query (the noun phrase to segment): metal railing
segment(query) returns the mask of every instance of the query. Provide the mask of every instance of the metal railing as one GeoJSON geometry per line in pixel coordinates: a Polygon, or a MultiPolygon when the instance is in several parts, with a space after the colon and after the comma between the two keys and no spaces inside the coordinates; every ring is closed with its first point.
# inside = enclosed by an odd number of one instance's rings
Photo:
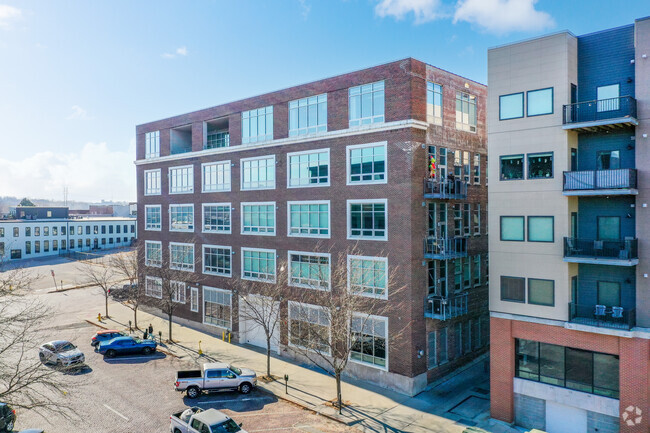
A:
{"type": "Polygon", "coordinates": [[[582,239],[568,237],[564,237],[564,258],[587,258],[602,259],[627,260],[638,259],[638,239],[612,240],[604,240],[582,239]]]}
{"type": "Polygon", "coordinates": [[[637,112],[636,100],[632,97],[628,96],[621,97],[588,101],[565,105],[563,107],[563,124],[573,124],[587,122],[591,122],[628,117],[632,118],[636,118],[637,112]]]}
{"type": "Polygon", "coordinates": [[[624,169],[593,170],[579,171],[565,171],[563,174],[563,187],[564,191],[594,190],[605,189],[624,189],[637,188],[637,169],[624,169]]]}
{"type": "Polygon", "coordinates": [[[424,252],[425,256],[440,258],[446,258],[465,257],[467,254],[467,238],[461,237],[448,238],[428,237],[424,239],[424,252]]]}
{"type": "Polygon", "coordinates": [[[441,320],[446,320],[466,314],[468,311],[468,293],[464,293],[458,295],[449,297],[435,296],[427,298],[427,301],[425,311],[425,317],[428,317],[441,320]]]}
{"type": "Polygon", "coordinates": [[[462,199],[467,197],[467,183],[461,179],[438,179],[424,178],[424,193],[425,197],[444,199],[462,199]]]}
{"type": "Polygon", "coordinates": [[[635,326],[635,309],[625,309],[621,307],[609,307],[602,305],[581,305],[571,302],[569,305],[569,322],[584,324],[591,326],[604,327],[629,330],[635,326]]]}

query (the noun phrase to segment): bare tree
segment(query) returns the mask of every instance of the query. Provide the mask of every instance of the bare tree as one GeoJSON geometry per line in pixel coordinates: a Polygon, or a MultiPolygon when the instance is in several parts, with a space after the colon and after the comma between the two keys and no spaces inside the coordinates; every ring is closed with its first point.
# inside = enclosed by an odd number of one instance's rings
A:
{"type": "Polygon", "coordinates": [[[95,263],[90,260],[82,261],[78,268],[77,268],[81,275],[82,280],[86,283],[98,287],[103,293],[105,300],[105,317],[109,318],[108,303],[110,288],[116,282],[118,275],[114,267],[103,263],[95,263]]]}
{"type": "Polygon", "coordinates": [[[134,314],[134,328],[138,329],[137,313],[144,295],[144,290],[138,284],[139,263],[137,249],[124,253],[113,255],[110,261],[111,266],[115,269],[117,273],[121,275],[130,282],[125,289],[120,291],[114,298],[124,305],[132,310],[134,314]]]}

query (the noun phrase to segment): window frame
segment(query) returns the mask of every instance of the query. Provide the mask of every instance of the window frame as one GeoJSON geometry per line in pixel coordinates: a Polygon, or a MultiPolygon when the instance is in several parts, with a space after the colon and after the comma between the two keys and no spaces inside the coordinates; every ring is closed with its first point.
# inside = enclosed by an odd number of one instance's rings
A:
{"type": "Polygon", "coordinates": [[[503,302],[511,302],[525,304],[527,301],[527,289],[526,278],[513,276],[501,275],[500,279],[499,296],[500,294],[499,300],[503,302]],[[512,298],[505,298],[503,290],[503,278],[515,279],[513,280],[523,281],[522,289],[523,299],[524,300],[520,300],[512,298]]]}
{"type": "MultiPolygon", "coordinates": [[[[385,341],[385,350],[386,354],[385,359],[385,365],[383,366],[361,360],[357,360],[352,357],[352,348],[350,348],[349,358],[349,362],[385,371],[388,371],[389,367],[389,317],[373,315],[361,313],[353,313],[351,319],[352,320],[356,317],[366,317],[362,324],[362,331],[363,329],[363,325],[369,320],[376,321],[380,321],[384,323],[385,341]]],[[[352,330],[352,323],[348,323],[348,327],[351,338],[352,330]]]]}
{"type": "Polygon", "coordinates": [[[538,215],[530,215],[532,216],[527,216],[526,221],[526,234],[525,232],[527,242],[546,243],[555,243],[555,238],[554,234],[555,230],[554,221],[554,216],[538,215]],[[531,218],[551,218],[552,236],[552,240],[530,240],[530,222],[531,218]]]}
{"type": "Polygon", "coordinates": [[[151,159],[155,158],[160,157],[160,130],[145,132],[145,159],[151,159]],[[150,152],[151,148],[155,147],[156,152],[150,152]],[[152,138],[154,138],[154,142],[152,145],[152,138]]]}
{"type": "Polygon", "coordinates": [[[232,203],[228,202],[224,202],[220,203],[201,203],[201,233],[211,233],[228,234],[232,234],[232,203]],[[228,230],[207,230],[205,223],[205,207],[207,206],[224,207],[228,208],[230,224],[228,230]]]}
{"type": "Polygon", "coordinates": [[[526,180],[526,156],[522,153],[523,154],[501,155],[499,157],[499,181],[509,181],[526,180]],[[514,159],[518,157],[521,157],[522,167],[522,177],[518,178],[507,178],[509,179],[503,177],[503,170],[502,163],[503,159],[514,159]]]}
{"type": "MultiPolygon", "coordinates": [[[[268,190],[272,190],[276,189],[277,181],[277,162],[275,153],[270,155],[257,156],[255,157],[241,158],[239,166],[240,172],[240,191],[249,191],[268,190]],[[255,160],[268,160],[272,158],[273,164],[273,186],[269,186],[253,188],[249,187],[244,187],[244,174],[245,172],[244,167],[244,163],[255,160]]],[[[252,180],[248,182],[252,184],[252,180]]],[[[266,180],[265,182],[267,183],[270,181],[266,180]]],[[[257,182],[260,183],[259,179],[257,182]]]]}
{"type": "Polygon", "coordinates": [[[159,167],[158,169],[144,170],[144,196],[154,196],[162,194],[162,179],[161,170],[159,167]],[[157,172],[158,187],[154,190],[148,188],[148,174],[157,172]]]}
{"type": "Polygon", "coordinates": [[[534,117],[554,114],[554,87],[545,87],[547,88],[542,88],[530,90],[526,91],[526,117],[534,117]],[[530,105],[529,100],[529,94],[537,92],[545,91],[550,89],[551,93],[551,111],[542,113],[534,114],[529,114],[530,105]]]}
{"type": "Polygon", "coordinates": [[[153,297],[154,298],[158,299],[162,299],[162,278],[159,277],[147,276],[145,278],[145,296],[153,297]],[[157,296],[151,292],[147,290],[148,281],[155,281],[159,283],[160,285],[160,296],[157,296]]]}
{"type": "Polygon", "coordinates": [[[170,287],[177,286],[173,290],[171,295],[171,299],[173,303],[186,304],[186,295],[187,285],[185,282],[174,280],[169,280],[170,287]]]}
{"type": "Polygon", "coordinates": [[[244,280],[257,281],[276,284],[277,280],[277,251],[274,249],[269,249],[249,247],[240,247],[241,255],[241,266],[240,271],[241,279],[244,280]],[[264,279],[252,277],[245,276],[245,267],[244,269],[245,256],[244,251],[249,251],[271,253],[273,254],[274,270],[273,279],[264,279]]]}
{"type": "Polygon", "coordinates": [[[196,265],[196,249],[193,243],[174,242],[170,242],[168,247],[169,251],[169,268],[175,270],[189,272],[194,272],[196,265]],[[188,246],[192,247],[192,259],[191,269],[185,269],[182,267],[176,267],[172,265],[172,260],[173,256],[172,251],[172,246],[188,246]]]}
{"type": "Polygon", "coordinates": [[[202,252],[201,259],[202,257],[202,273],[206,275],[213,275],[222,277],[231,278],[233,273],[233,251],[231,246],[216,245],[208,244],[202,244],[201,252],[202,252]],[[229,273],[223,273],[212,271],[206,270],[207,261],[205,260],[206,248],[216,248],[225,249],[229,250],[230,264],[230,269],[229,273]]]}
{"type": "Polygon", "coordinates": [[[388,284],[388,275],[389,271],[388,264],[388,257],[372,256],[366,256],[348,255],[346,259],[347,288],[348,292],[359,296],[377,299],[388,300],[388,293],[389,289],[388,284]],[[375,262],[380,262],[384,263],[384,293],[380,295],[375,294],[375,288],[373,285],[373,294],[368,294],[361,291],[354,291],[350,288],[352,284],[351,279],[352,275],[351,270],[351,264],[352,260],[363,260],[375,262]]]}
{"type": "Polygon", "coordinates": [[[534,180],[553,179],[555,175],[554,164],[554,150],[549,152],[540,152],[530,153],[526,154],[526,180],[534,180]],[[547,155],[550,154],[551,162],[551,176],[547,177],[531,177],[530,162],[530,157],[539,157],[545,155],[547,155]]]}
{"type": "Polygon", "coordinates": [[[331,157],[330,148],[322,148],[320,149],[311,149],[303,151],[293,152],[287,153],[287,181],[286,185],[287,189],[298,188],[328,187],[331,185],[331,157]],[[298,157],[302,155],[319,154],[322,153],[327,153],[327,168],[328,166],[327,182],[310,184],[304,185],[291,185],[291,172],[292,166],[291,161],[291,157],[298,157]]]}
{"type": "MultiPolygon", "coordinates": [[[[231,160],[224,160],[226,161],[207,162],[201,164],[201,193],[210,193],[231,192],[232,188],[232,165],[231,160]],[[226,188],[220,189],[206,189],[205,174],[205,168],[209,166],[219,166],[221,165],[227,167],[229,181],[226,188]]],[[[224,171],[224,178],[225,176],[225,170],[224,171]]]]}
{"type": "Polygon", "coordinates": [[[168,167],[168,194],[171,195],[189,194],[193,194],[195,189],[194,186],[195,181],[194,178],[194,164],[187,164],[187,165],[168,167]],[[187,190],[177,191],[172,191],[172,171],[177,170],[182,170],[185,169],[190,169],[189,178],[191,184],[187,188],[187,190]]]}
{"type": "Polygon", "coordinates": [[[158,268],[162,267],[162,242],[160,241],[146,240],[145,243],[145,266],[154,267],[158,267],[158,268]],[[160,261],[157,265],[151,261],[148,256],[148,251],[147,247],[150,245],[156,245],[159,247],[160,253],[160,261]]]}
{"type": "Polygon", "coordinates": [[[274,140],[274,120],[275,120],[273,104],[266,106],[242,111],[240,116],[241,124],[241,145],[252,145],[262,143],[266,143],[274,140]],[[256,124],[260,124],[258,118],[262,115],[264,116],[265,128],[264,134],[260,135],[256,125],[257,134],[253,137],[250,133],[250,119],[254,116],[250,116],[252,112],[255,112],[256,124]],[[244,130],[245,124],[244,119],[249,119],[249,134],[247,138],[244,130]],[[270,129],[267,123],[267,118],[270,113],[271,120],[270,123],[270,129]],[[260,109],[265,112],[260,113],[260,109]]]}
{"type": "Polygon", "coordinates": [[[526,232],[526,220],[525,216],[517,215],[500,215],[500,241],[505,242],[525,242],[527,233],[526,232]],[[514,218],[521,219],[522,223],[522,229],[523,231],[522,235],[522,239],[503,239],[503,218],[514,218]]]}
{"type": "Polygon", "coordinates": [[[444,86],[434,81],[426,80],[426,114],[427,122],[436,125],[442,125],[443,120],[444,116],[444,86]],[[440,116],[435,116],[435,109],[436,106],[435,101],[435,95],[440,94],[440,116]],[[430,105],[434,108],[432,111],[434,113],[430,115],[428,110],[430,105]],[[433,94],[432,95],[432,99],[433,103],[429,104],[429,93],[433,94]],[[440,92],[436,92],[436,86],[440,87],[440,92]],[[429,85],[432,85],[430,90],[429,85]]]}
{"type": "MultiPolygon", "coordinates": [[[[240,202],[240,235],[253,236],[276,236],[277,232],[277,207],[275,201],[269,201],[265,202],[240,202]],[[264,232],[258,231],[256,232],[252,231],[244,232],[244,206],[272,206],[273,212],[273,232],[264,232]]],[[[263,226],[251,226],[249,227],[255,227],[260,228],[263,226]]],[[[271,226],[265,226],[267,229],[271,226]]]]}
{"type": "Polygon", "coordinates": [[[388,199],[354,199],[346,201],[347,211],[346,209],[347,231],[347,240],[363,240],[384,241],[388,241],[388,229],[389,225],[388,218],[389,214],[388,203],[388,199]],[[351,231],[352,231],[351,222],[351,204],[384,204],[385,208],[384,215],[385,226],[384,230],[386,234],[382,237],[372,236],[352,236],[351,231]]]}
{"type": "Polygon", "coordinates": [[[527,278],[526,285],[526,302],[531,305],[544,306],[555,307],[555,280],[538,278],[527,278]],[[540,281],[549,281],[553,283],[552,288],[552,292],[553,302],[549,304],[535,302],[531,302],[531,297],[530,295],[531,291],[530,284],[531,280],[540,281]]]}
{"type": "Polygon", "coordinates": [[[327,108],[328,101],[327,96],[327,92],[318,94],[292,100],[287,103],[287,113],[288,115],[287,122],[288,137],[310,136],[327,132],[328,122],[328,115],[327,108]],[[309,126],[309,106],[316,105],[316,126],[309,126]],[[307,119],[307,126],[304,128],[300,128],[300,107],[307,107],[306,113],[307,119]],[[297,128],[291,130],[291,114],[292,110],[297,110],[296,119],[298,123],[297,128]],[[321,103],[325,103],[325,116],[324,123],[318,123],[320,119],[320,114],[319,109],[321,103]],[[315,104],[310,104],[311,98],[315,98],[315,104]],[[300,101],[306,101],[306,105],[300,105],[300,101]],[[315,128],[315,131],[310,132],[311,128],[315,128]],[[292,108],[291,104],[296,104],[296,106],[292,108]],[[320,100],[322,98],[325,100],[320,100]]]}
{"type": "Polygon", "coordinates": [[[475,134],[478,132],[478,96],[461,90],[456,90],[455,105],[455,122],[456,130],[467,132],[475,134]],[[461,98],[460,100],[461,106],[461,116],[463,112],[462,109],[462,105],[466,102],[468,105],[468,123],[458,122],[458,108],[459,96],[463,95],[467,95],[467,101],[461,98]],[[471,103],[469,102],[473,99],[474,101],[473,103],[474,107],[475,123],[476,124],[472,125],[470,115],[471,110],[470,109],[471,103]],[[459,125],[464,125],[460,127],[459,125]]]}
{"type": "Polygon", "coordinates": [[[193,312],[199,312],[200,304],[199,292],[198,287],[190,287],[190,311],[193,312]],[[196,305],[194,302],[196,299],[196,305]]]}
{"type": "MultiPolygon", "coordinates": [[[[202,288],[202,298],[200,304],[203,306],[202,311],[202,324],[212,326],[218,328],[231,330],[233,323],[233,293],[231,290],[223,289],[218,288],[204,285],[202,288]],[[205,295],[206,291],[212,291],[219,292],[228,294],[230,297],[229,309],[230,309],[229,326],[223,326],[208,322],[206,322],[206,313],[205,303],[207,298],[205,295]]],[[[216,303],[218,305],[226,305],[222,304],[216,303]]]]}
{"type": "MultiPolygon", "coordinates": [[[[330,239],[332,231],[331,222],[331,204],[330,200],[307,200],[303,201],[287,201],[287,237],[308,238],[315,238],[330,239]],[[311,205],[313,204],[321,205],[326,204],[328,207],[328,221],[327,234],[304,234],[298,233],[296,234],[291,232],[293,227],[291,224],[291,205],[311,205]]],[[[320,227],[316,228],[320,231],[321,229],[320,227]]],[[[310,231],[313,227],[309,227],[310,231]]]]}
{"type": "MultiPolygon", "coordinates": [[[[321,311],[325,311],[326,316],[328,320],[328,344],[327,351],[321,351],[320,353],[326,354],[330,354],[331,338],[331,320],[324,307],[322,306],[310,304],[307,303],[289,300],[287,306],[287,321],[288,325],[287,334],[287,340],[288,346],[295,347],[299,347],[303,349],[315,352],[315,351],[306,347],[298,345],[292,343],[291,334],[291,321],[295,319],[291,319],[291,309],[294,305],[300,308],[317,309],[321,311]]],[[[304,320],[299,320],[300,322],[304,322],[304,320]]],[[[306,322],[312,324],[314,322],[306,322]]],[[[323,325],[317,324],[320,326],[325,326],[323,325]]]]}
{"type": "Polygon", "coordinates": [[[377,142],[351,145],[346,146],[346,186],[355,185],[388,184],[388,141],[381,141],[377,142]],[[351,156],[350,154],[352,150],[370,148],[380,147],[380,146],[384,148],[385,161],[384,162],[384,174],[383,179],[377,180],[366,180],[352,181],[351,178],[352,174],[351,165],[351,156]]]}
{"type": "Polygon", "coordinates": [[[385,80],[379,80],[369,83],[365,83],[355,86],[350,86],[348,89],[348,129],[357,128],[376,124],[386,123],[386,85],[385,80]],[[369,117],[363,117],[363,110],[362,95],[370,93],[371,113],[369,117]],[[359,96],[359,103],[360,117],[352,119],[351,101],[354,96],[359,96]],[[382,109],[383,113],[382,115],[375,114],[375,93],[382,92],[383,105],[382,109]],[[363,88],[370,85],[370,92],[363,92],[363,88]],[[381,83],[381,89],[374,90],[374,86],[381,83]],[[359,93],[355,93],[357,88],[359,93]]]}
{"type": "Polygon", "coordinates": [[[195,220],[195,211],[193,203],[187,203],[181,204],[179,203],[169,204],[168,213],[169,217],[168,230],[170,232],[190,232],[190,233],[194,232],[196,227],[195,220]],[[171,227],[173,222],[172,219],[172,209],[177,207],[191,207],[192,211],[192,215],[191,228],[181,229],[171,227]]]}
{"type": "Polygon", "coordinates": [[[525,117],[526,109],[524,98],[524,92],[523,91],[519,92],[511,93],[509,94],[499,95],[499,121],[511,120],[516,119],[520,119],[525,117]],[[521,116],[509,117],[502,117],[502,98],[514,96],[516,95],[521,95],[521,116]]]}
{"type": "Polygon", "coordinates": [[[160,205],[145,205],[144,219],[145,231],[161,231],[162,229],[162,206],[160,205]],[[157,229],[153,226],[148,226],[147,217],[147,213],[148,209],[155,209],[157,208],[160,218],[160,224],[159,222],[157,229]]]}
{"type": "Polygon", "coordinates": [[[303,251],[299,251],[289,250],[287,253],[288,277],[288,285],[292,287],[297,287],[321,291],[331,291],[332,278],[331,273],[332,264],[331,261],[331,253],[324,253],[303,251]],[[321,257],[325,257],[328,259],[328,263],[327,268],[329,277],[327,283],[327,287],[319,287],[311,285],[292,282],[292,268],[293,266],[291,258],[292,255],[308,256],[321,257]]]}

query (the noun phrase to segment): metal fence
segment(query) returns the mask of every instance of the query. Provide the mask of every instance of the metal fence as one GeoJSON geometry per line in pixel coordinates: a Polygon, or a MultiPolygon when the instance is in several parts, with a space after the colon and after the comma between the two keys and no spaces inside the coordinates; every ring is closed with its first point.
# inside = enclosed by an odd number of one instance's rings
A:
{"type": "Polygon", "coordinates": [[[563,124],[569,124],[591,122],[628,117],[636,118],[637,110],[636,100],[628,95],[621,97],[597,100],[588,101],[565,105],[563,107],[563,124]]]}
{"type": "Polygon", "coordinates": [[[563,187],[564,191],[592,190],[605,189],[626,189],[637,188],[637,169],[622,168],[624,169],[593,170],[579,171],[565,171],[563,174],[563,187]]]}

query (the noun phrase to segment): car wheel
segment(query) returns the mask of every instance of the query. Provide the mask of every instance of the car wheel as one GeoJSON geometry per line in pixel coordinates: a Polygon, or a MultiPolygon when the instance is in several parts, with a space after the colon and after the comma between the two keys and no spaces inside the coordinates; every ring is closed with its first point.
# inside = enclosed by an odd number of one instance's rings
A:
{"type": "Polygon", "coordinates": [[[181,430],[180,430],[177,428],[175,428],[174,431],[174,433],[182,433],[181,430]]]}
{"type": "Polygon", "coordinates": [[[43,364],[47,363],[47,360],[44,354],[43,353],[39,353],[39,358],[42,364],[43,362],[43,364]]]}
{"type": "Polygon", "coordinates": [[[110,358],[112,358],[116,356],[116,351],[112,349],[110,349],[106,352],[106,356],[110,358]]]}
{"type": "Polygon", "coordinates": [[[197,398],[200,394],[200,390],[196,387],[194,386],[190,386],[186,391],[188,398],[193,399],[197,398]]]}
{"type": "Polygon", "coordinates": [[[252,388],[250,384],[248,383],[244,383],[240,385],[240,389],[239,389],[242,394],[248,394],[251,390],[252,388]]]}
{"type": "Polygon", "coordinates": [[[6,426],[6,431],[10,433],[11,432],[13,431],[14,423],[14,421],[9,421],[9,422],[6,426]]]}
{"type": "Polygon", "coordinates": [[[152,349],[148,347],[145,347],[143,350],[143,354],[146,355],[146,356],[151,354],[152,353],[152,349]]]}

